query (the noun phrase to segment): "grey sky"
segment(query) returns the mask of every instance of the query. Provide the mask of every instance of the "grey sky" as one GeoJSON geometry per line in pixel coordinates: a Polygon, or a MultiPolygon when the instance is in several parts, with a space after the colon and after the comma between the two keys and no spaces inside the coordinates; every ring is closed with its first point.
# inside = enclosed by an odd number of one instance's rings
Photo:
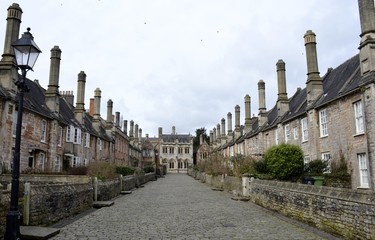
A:
{"type": "Polygon", "coordinates": [[[266,105],[269,110],[275,103],[277,95],[276,63],[279,58],[286,62],[286,72],[288,97],[292,96],[298,87],[305,88],[306,76],[306,62],[303,36],[307,30],[312,29],[317,35],[318,60],[321,77],[325,74],[328,67],[336,67],[349,58],[358,53],[360,28],[357,1],[349,0],[315,0],[311,1],[291,0],[155,0],[26,0],[13,1],[2,0],[0,4],[0,18],[4,20],[0,25],[0,43],[3,47],[7,8],[16,1],[23,10],[21,33],[30,27],[35,41],[43,52],[34,67],[34,72],[27,74],[32,79],[37,79],[45,89],[48,85],[50,49],[57,44],[62,50],[60,77],[60,90],[72,90],[76,93],[78,73],[82,70],[87,74],[85,108],[89,108],[89,100],[98,86],[102,90],[101,115],[105,119],[107,101],[112,98],[114,110],[120,112],[124,119],[135,121],[145,134],[156,135],[158,127],[163,127],[163,133],[170,133],[174,124],[178,133],[195,133],[195,129],[203,127],[210,131],[229,112],[233,113],[236,104],[241,106],[241,125],[244,121],[244,95],[250,94],[252,114],[258,114],[258,103],[257,82],[262,78],[266,84],[266,105]]]}

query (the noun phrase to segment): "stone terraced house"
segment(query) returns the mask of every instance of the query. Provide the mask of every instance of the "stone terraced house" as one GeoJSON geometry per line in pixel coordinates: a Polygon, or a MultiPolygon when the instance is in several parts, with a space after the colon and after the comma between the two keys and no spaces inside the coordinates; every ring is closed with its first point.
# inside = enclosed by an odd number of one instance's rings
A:
{"type": "Polygon", "coordinates": [[[287,97],[286,88],[285,63],[280,59],[276,64],[278,91],[278,98],[274,107],[267,111],[265,103],[265,81],[259,80],[258,85],[259,109],[258,116],[251,117],[250,96],[245,96],[245,125],[240,127],[240,106],[235,106],[235,131],[232,133],[232,115],[228,112],[228,133],[217,133],[217,127],[210,131],[212,141],[211,145],[215,151],[220,151],[227,156],[234,156],[238,154],[249,155],[260,159],[269,147],[282,143],[289,143],[299,145],[303,149],[306,163],[315,159],[323,159],[331,163],[343,157],[347,162],[352,178],[352,188],[375,190],[375,38],[375,9],[373,0],[358,0],[362,33],[359,48],[359,53],[321,76],[318,69],[318,61],[316,47],[316,35],[309,29],[304,36],[307,62],[307,74],[306,87],[298,89],[291,97],[287,97]],[[220,141],[225,135],[226,141],[220,141]]]}
{"type": "MultiPolygon", "coordinates": [[[[87,112],[84,106],[86,75],[82,70],[78,75],[76,104],[74,106],[74,96],[72,91],[59,91],[59,82],[61,51],[57,45],[51,49],[50,71],[48,88],[44,89],[37,80],[25,79],[30,92],[25,94],[21,139],[21,172],[27,170],[57,172],[61,172],[64,164],[68,164],[73,167],[80,166],[85,166],[91,162],[105,161],[120,165],[130,165],[130,159],[136,158],[138,162],[142,162],[140,146],[132,142],[127,133],[127,120],[120,124],[120,115],[117,111],[115,119],[112,112],[113,108],[112,100],[108,100],[107,111],[107,119],[103,119],[100,114],[100,104],[101,92],[99,88],[95,89],[94,98],[90,100],[90,107],[87,112]]],[[[3,54],[0,63],[0,140],[0,172],[11,172],[14,151],[15,137],[15,127],[17,119],[17,91],[14,81],[19,78],[11,44],[19,38],[22,10],[18,4],[14,3],[8,9],[7,21],[3,54]]]]}

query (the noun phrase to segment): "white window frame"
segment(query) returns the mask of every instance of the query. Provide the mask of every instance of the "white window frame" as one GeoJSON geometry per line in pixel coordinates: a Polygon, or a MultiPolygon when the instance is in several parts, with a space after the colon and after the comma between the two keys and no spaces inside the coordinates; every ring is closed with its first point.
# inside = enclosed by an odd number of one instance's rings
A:
{"type": "Polygon", "coordinates": [[[299,128],[295,127],[293,129],[294,140],[298,140],[298,129],[299,128]]]}
{"type": "Polygon", "coordinates": [[[70,125],[67,127],[66,140],[66,142],[73,142],[74,136],[74,128],[75,130],[74,126],[70,125]]]}
{"type": "Polygon", "coordinates": [[[102,149],[102,140],[99,138],[98,137],[97,144],[98,145],[100,152],[102,149]]]}
{"type": "Polygon", "coordinates": [[[353,104],[354,111],[355,125],[355,132],[356,134],[360,134],[364,133],[364,120],[363,105],[362,101],[358,101],[353,104]]]}
{"type": "Polygon", "coordinates": [[[330,152],[323,152],[321,156],[322,160],[322,161],[326,161],[327,163],[327,167],[325,172],[323,173],[330,173],[331,171],[331,156],[330,152]]]}
{"type": "Polygon", "coordinates": [[[82,136],[81,129],[77,128],[74,128],[74,134],[73,143],[76,144],[81,144],[81,138],[82,136]]]}
{"type": "Polygon", "coordinates": [[[278,128],[276,128],[275,131],[275,142],[277,146],[279,144],[278,137],[278,128]]]}
{"type": "Polygon", "coordinates": [[[84,147],[89,148],[90,146],[90,134],[88,133],[82,133],[84,134],[83,139],[84,147]]]}
{"type": "Polygon", "coordinates": [[[302,138],[302,142],[307,142],[309,139],[308,122],[308,118],[306,117],[302,119],[301,120],[302,138]]]}
{"type": "Polygon", "coordinates": [[[38,169],[42,171],[44,171],[45,165],[45,157],[46,157],[45,153],[41,152],[39,154],[38,169]]]}
{"type": "Polygon", "coordinates": [[[285,141],[286,143],[291,140],[291,135],[290,126],[291,125],[287,124],[284,126],[285,134],[285,141]]]}
{"type": "Polygon", "coordinates": [[[42,120],[41,123],[41,142],[45,142],[44,143],[46,142],[47,128],[47,122],[46,120],[42,120]]]}
{"type": "Polygon", "coordinates": [[[328,135],[328,120],[327,109],[323,109],[319,111],[319,121],[320,133],[320,137],[327,137],[328,135]]]}
{"type": "Polygon", "coordinates": [[[360,187],[361,188],[369,188],[369,173],[368,169],[367,158],[366,153],[358,153],[357,156],[359,169],[360,187]]]}
{"type": "Polygon", "coordinates": [[[56,172],[60,172],[61,170],[61,158],[58,154],[55,159],[54,166],[54,171],[56,172]]]}
{"type": "Polygon", "coordinates": [[[62,146],[62,133],[63,135],[62,131],[62,127],[60,125],[58,128],[58,140],[57,138],[58,142],[58,146],[62,146]]]}
{"type": "Polygon", "coordinates": [[[12,132],[14,138],[16,135],[16,128],[18,116],[18,112],[16,109],[13,113],[13,117],[12,132]]]}
{"type": "Polygon", "coordinates": [[[304,163],[305,167],[309,162],[310,164],[311,159],[309,155],[305,155],[307,156],[304,156],[304,163]]]}

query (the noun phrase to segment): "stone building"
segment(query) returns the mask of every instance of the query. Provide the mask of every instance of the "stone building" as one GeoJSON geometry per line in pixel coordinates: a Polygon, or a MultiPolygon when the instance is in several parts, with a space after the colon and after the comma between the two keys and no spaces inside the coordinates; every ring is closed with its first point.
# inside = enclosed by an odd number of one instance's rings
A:
{"type": "Polygon", "coordinates": [[[358,0],[361,24],[361,39],[358,54],[345,61],[337,67],[329,69],[322,77],[319,72],[315,33],[308,29],[304,36],[307,64],[307,79],[302,79],[301,83],[306,80],[306,86],[299,89],[289,98],[286,91],[286,69],[284,60],[278,60],[276,64],[278,91],[277,103],[268,112],[265,106],[265,83],[262,79],[258,83],[259,111],[257,116],[250,117],[249,96],[245,96],[245,126],[240,126],[237,116],[239,117],[239,105],[235,109],[236,114],[235,133],[230,132],[231,127],[231,114],[228,114],[228,130],[226,142],[215,141],[215,127],[212,131],[214,138],[214,149],[229,157],[239,154],[260,158],[269,147],[282,143],[289,143],[299,145],[303,149],[306,163],[315,159],[327,160],[331,164],[341,159],[345,160],[350,170],[353,189],[368,189],[375,190],[375,165],[373,161],[375,153],[375,64],[375,13],[374,0],[358,0]]]}
{"type": "Polygon", "coordinates": [[[166,166],[167,172],[174,173],[186,173],[188,168],[193,165],[193,137],[189,134],[177,134],[174,126],[173,125],[171,134],[162,134],[162,128],[159,128],[158,135],[159,160],[159,164],[166,166]]]}
{"type": "MultiPolygon", "coordinates": [[[[82,71],[78,74],[77,91],[77,100],[74,106],[74,96],[72,91],[59,91],[59,84],[61,49],[55,45],[51,50],[50,72],[48,88],[44,89],[37,80],[26,79],[26,83],[31,92],[25,94],[21,139],[21,171],[29,169],[36,171],[60,172],[64,165],[68,164],[73,167],[86,165],[92,162],[106,161],[119,165],[129,165],[129,139],[126,128],[122,129],[119,120],[119,113],[116,113],[115,122],[112,113],[112,101],[108,100],[107,119],[101,118],[100,111],[100,89],[95,89],[95,97],[90,103],[90,110],[86,111],[84,102],[85,94],[86,73],[82,71]]],[[[0,153],[0,172],[12,170],[12,162],[14,153],[15,137],[15,127],[17,120],[17,89],[13,81],[19,78],[11,44],[19,38],[22,10],[18,4],[14,3],[8,9],[7,22],[5,35],[4,50],[0,64],[0,153]]]]}

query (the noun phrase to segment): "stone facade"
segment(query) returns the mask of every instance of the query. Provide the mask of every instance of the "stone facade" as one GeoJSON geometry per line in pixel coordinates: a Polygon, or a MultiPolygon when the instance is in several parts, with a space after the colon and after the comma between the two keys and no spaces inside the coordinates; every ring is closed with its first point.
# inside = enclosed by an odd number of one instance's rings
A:
{"type": "Polygon", "coordinates": [[[331,165],[340,160],[344,159],[349,169],[351,176],[352,188],[375,190],[375,165],[373,161],[375,153],[375,124],[374,120],[375,98],[374,82],[375,78],[375,56],[373,48],[375,41],[375,28],[372,24],[375,20],[375,12],[374,1],[368,0],[358,0],[359,4],[362,30],[360,49],[359,53],[333,69],[329,69],[322,78],[319,73],[315,33],[308,29],[303,37],[306,50],[307,70],[306,88],[300,88],[289,98],[286,92],[286,86],[287,80],[285,74],[286,69],[285,62],[280,59],[276,64],[278,91],[278,100],[268,112],[265,106],[265,82],[261,79],[258,84],[259,98],[259,109],[258,116],[251,117],[250,96],[245,95],[245,123],[240,128],[238,123],[239,105],[235,107],[236,119],[234,135],[231,131],[231,114],[228,114],[228,132],[226,136],[226,141],[218,141],[215,132],[216,128],[210,131],[213,137],[212,150],[221,152],[226,156],[233,156],[237,154],[261,158],[267,149],[275,145],[286,143],[298,145],[303,149],[305,157],[305,163],[317,159],[327,160],[331,165]]]}

